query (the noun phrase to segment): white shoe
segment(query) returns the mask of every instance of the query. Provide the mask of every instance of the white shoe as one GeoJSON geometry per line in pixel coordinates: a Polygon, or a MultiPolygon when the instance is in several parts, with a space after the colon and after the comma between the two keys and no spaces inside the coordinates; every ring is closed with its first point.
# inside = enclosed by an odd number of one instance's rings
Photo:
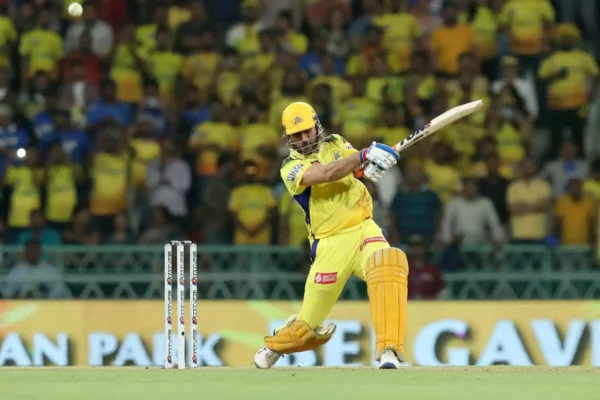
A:
{"type": "Polygon", "coordinates": [[[395,353],[391,350],[385,350],[380,359],[378,368],[381,369],[399,369],[401,365],[401,363],[395,353]]]}
{"type": "Polygon", "coordinates": [[[264,347],[255,354],[254,359],[254,364],[257,368],[262,369],[268,369],[274,366],[279,359],[283,354],[275,352],[265,347],[264,347]]]}

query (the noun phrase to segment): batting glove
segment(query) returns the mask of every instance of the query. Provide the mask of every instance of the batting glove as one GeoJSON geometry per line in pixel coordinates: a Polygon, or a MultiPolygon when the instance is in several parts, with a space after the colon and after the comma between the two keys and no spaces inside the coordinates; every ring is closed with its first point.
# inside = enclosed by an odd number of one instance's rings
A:
{"type": "Polygon", "coordinates": [[[360,158],[361,164],[368,162],[375,165],[384,171],[397,164],[400,159],[400,155],[391,147],[384,144],[373,142],[370,147],[363,149],[360,153],[360,158]]]}

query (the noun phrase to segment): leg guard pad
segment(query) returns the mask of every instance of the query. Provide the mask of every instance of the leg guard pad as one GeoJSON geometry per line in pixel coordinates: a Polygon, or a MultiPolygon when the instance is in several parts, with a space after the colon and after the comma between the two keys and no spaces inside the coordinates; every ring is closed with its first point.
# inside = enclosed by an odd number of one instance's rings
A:
{"type": "Polygon", "coordinates": [[[265,346],[269,349],[276,352],[286,354],[301,352],[314,349],[328,342],[334,334],[336,328],[335,324],[330,324],[325,326],[321,326],[314,330],[304,321],[293,321],[290,325],[278,330],[274,336],[269,336],[265,337],[265,346]]]}
{"type": "Polygon", "coordinates": [[[388,349],[393,350],[399,358],[403,359],[404,338],[407,327],[407,282],[409,270],[407,259],[404,252],[396,248],[385,248],[376,251],[368,258],[365,273],[373,324],[376,335],[376,359],[379,360],[384,351],[388,349]]]}

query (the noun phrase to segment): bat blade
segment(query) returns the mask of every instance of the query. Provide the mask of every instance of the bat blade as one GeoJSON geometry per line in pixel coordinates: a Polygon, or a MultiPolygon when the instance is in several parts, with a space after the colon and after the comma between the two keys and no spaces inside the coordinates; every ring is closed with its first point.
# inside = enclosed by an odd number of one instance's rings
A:
{"type": "MultiPolygon", "coordinates": [[[[439,130],[462,118],[471,114],[478,110],[482,109],[484,104],[482,100],[479,100],[454,107],[433,119],[422,128],[416,131],[392,147],[399,153],[409,147],[434,133],[439,130]]],[[[355,171],[354,176],[358,178],[362,177],[364,173],[364,169],[355,171]]]]}
{"type": "Polygon", "coordinates": [[[478,110],[483,108],[483,100],[478,100],[476,101],[457,106],[447,111],[433,119],[422,128],[416,131],[392,147],[398,152],[400,152],[425,138],[439,130],[462,118],[471,114],[478,110]]]}

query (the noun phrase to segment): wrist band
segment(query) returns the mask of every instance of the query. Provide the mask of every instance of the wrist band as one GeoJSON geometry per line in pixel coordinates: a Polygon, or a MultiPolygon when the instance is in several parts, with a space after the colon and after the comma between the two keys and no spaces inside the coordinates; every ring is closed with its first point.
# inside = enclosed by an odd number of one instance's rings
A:
{"type": "Polygon", "coordinates": [[[364,149],[359,152],[359,156],[361,164],[363,164],[366,160],[367,148],[364,149]]]}

